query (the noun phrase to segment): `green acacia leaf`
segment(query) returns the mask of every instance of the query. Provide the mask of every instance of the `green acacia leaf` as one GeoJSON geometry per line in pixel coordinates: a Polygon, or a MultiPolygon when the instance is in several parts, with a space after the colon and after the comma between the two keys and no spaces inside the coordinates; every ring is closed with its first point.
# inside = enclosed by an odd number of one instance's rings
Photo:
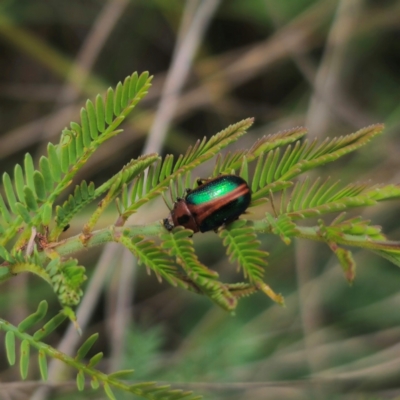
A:
{"type": "Polygon", "coordinates": [[[39,171],[35,171],[33,175],[34,185],[36,194],[38,199],[43,202],[46,200],[46,190],[45,181],[43,176],[39,171]]]}
{"type": "Polygon", "coordinates": [[[279,148],[274,151],[269,153],[268,153],[264,166],[263,170],[265,171],[262,175],[263,179],[265,176],[265,181],[268,185],[269,184],[273,182],[276,174],[276,167],[277,167],[280,155],[280,150],[279,148]]]}
{"type": "Polygon", "coordinates": [[[206,295],[213,301],[225,310],[234,310],[237,304],[237,300],[235,296],[231,294],[226,285],[218,281],[218,273],[208,268],[199,261],[194,251],[193,242],[190,238],[193,234],[191,230],[187,230],[180,226],[174,228],[172,232],[164,233],[161,237],[163,241],[162,246],[171,256],[175,256],[177,264],[181,265],[187,275],[186,281],[189,283],[193,282],[195,288],[200,288],[202,293],[206,295]]]}
{"type": "Polygon", "coordinates": [[[152,240],[146,239],[142,236],[135,236],[134,238],[130,238],[128,233],[121,237],[120,242],[134,254],[139,259],[139,265],[143,264],[147,267],[154,271],[160,282],[162,277],[174,286],[180,285],[181,281],[178,277],[178,273],[173,261],[169,256],[168,253],[158,246],[152,240]]]}
{"type": "MultiPolygon", "coordinates": [[[[288,180],[306,171],[316,167],[336,160],[344,155],[354,151],[366,144],[374,137],[381,134],[384,128],[384,124],[376,124],[359,130],[352,134],[335,138],[331,140],[329,138],[324,141],[318,146],[313,141],[308,148],[306,141],[298,149],[300,153],[290,159],[284,166],[281,172],[279,179],[284,180],[288,180]]],[[[295,152],[298,150],[294,148],[295,152]]]]}
{"type": "Polygon", "coordinates": [[[400,251],[398,250],[372,250],[374,253],[382,257],[387,259],[395,265],[399,267],[400,267],[400,251]]]}
{"type": "Polygon", "coordinates": [[[51,171],[50,163],[49,159],[43,156],[40,158],[39,165],[43,178],[45,187],[45,191],[46,191],[50,192],[53,188],[54,183],[53,178],[51,171]]]}
{"type": "Polygon", "coordinates": [[[105,113],[104,102],[102,96],[98,95],[97,94],[96,101],[96,118],[97,128],[99,132],[103,133],[105,130],[105,113]]]}
{"type": "Polygon", "coordinates": [[[78,360],[78,361],[83,359],[87,354],[97,340],[100,334],[96,333],[92,335],[81,345],[82,346],[78,349],[75,359],[78,360]]]}
{"type": "Polygon", "coordinates": [[[91,358],[87,366],[89,367],[87,368],[92,368],[98,364],[101,361],[103,357],[103,353],[101,352],[99,352],[91,358]]]}
{"type": "Polygon", "coordinates": [[[9,253],[6,249],[5,247],[1,246],[0,247],[0,257],[4,260],[10,261],[11,260],[10,256],[11,257],[9,253]]]}
{"type": "Polygon", "coordinates": [[[17,202],[15,205],[16,213],[20,215],[24,221],[24,222],[28,224],[30,223],[32,219],[26,207],[22,204],[17,202]]]}
{"type": "Polygon", "coordinates": [[[364,194],[370,198],[376,200],[376,201],[380,201],[399,198],[400,196],[400,185],[396,184],[391,184],[387,185],[377,185],[367,190],[364,194]]]}
{"type": "Polygon", "coordinates": [[[101,192],[95,192],[95,188],[93,182],[88,185],[86,181],[82,181],[81,184],[76,186],[74,191],[62,205],[56,207],[56,219],[57,227],[51,234],[51,239],[57,238],[64,228],[64,227],[68,225],[74,216],[88,204],[94,200],[101,195],[101,192]]]}
{"type": "Polygon", "coordinates": [[[61,179],[62,173],[60,160],[58,156],[56,148],[53,144],[49,143],[47,148],[49,159],[50,169],[51,175],[53,178],[54,182],[59,182],[61,179]]]}
{"type": "Polygon", "coordinates": [[[86,106],[87,113],[89,124],[90,135],[92,139],[92,140],[96,140],[98,138],[98,134],[99,132],[97,126],[97,118],[94,106],[92,101],[88,100],[87,99],[86,106]]]}
{"type": "Polygon", "coordinates": [[[77,375],[76,379],[77,387],[79,391],[83,391],[85,387],[85,376],[83,370],[80,370],[77,375]]]}
{"type": "Polygon", "coordinates": [[[15,363],[16,358],[15,345],[15,336],[14,332],[10,331],[7,331],[5,337],[5,345],[7,358],[10,365],[14,365],[15,363]]]}
{"type": "Polygon", "coordinates": [[[244,156],[242,160],[242,163],[241,168],[239,174],[240,178],[241,176],[247,183],[249,180],[248,163],[246,157],[244,156]]]}
{"type": "MultiPolygon", "coordinates": [[[[145,72],[141,73],[142,74],[138,77],[136,85],[136,90],[135,88],[136,93],[138,92],[147,85],[147,81],[149,80],[149,74],[146,70],[145,72]]],[[[132,74],[137,76],[136,72],[135,74],[132,74]]]]}
{"type": "Polygon", "coordinates": [[[135,72],[131,75],[131,78],[129,84],[129,98],[133,98],[137,92],[138,87],[139,86],[139,88],[145,84],[148,79],[149,75],[148,73],[143,73],[140,78],[144,80],[143,84],[141,80],[140,86],[139,84],[138,86],[138,79],[139,80],[138,74],[139,73],[135,72]]]}
{"type": "Polygon", "coordinates": [[[267,213],[266,216],[266,220],[270,226],[270,231],[274,234],[280,236],[281,240],[288,246],[291,242],[290,238],[299,234],[299,232],[296,227],[296,226],[292,221],[287,215],[280,215],[275,219],[271,214],[267,213]]]}
{"type": "Polygon", "coordinates": [[[24,162],[24,166],[26,181],[27,186],[34,192],[35,189],[34,184],[34,180],[33,176],[35,170],[32,156],[28,153],[25,155],[24,162]]]}
{"type": "MultiPolygon", "coordinates": [[[[263,155],[263,153],[274,154],[273,150],[277,148],[291,143],[297,141],[307,133],[306,129],[302,127],[297,127],[295,128],[283,131],[270,135],[258,139],[250,149],[239,150],[232,153],[228,153],[223,157],[219,155],[212,176],[214,177],[220,174],[230,174],[237,170],[241,167],[243,158],[246,157],[248,163],[263,155]]],[[[273,174],[274,169],[272,170],[265,168],[260,171],[269,171],[273,174]]],[[[265,174],[263,181],[265,184],[265,174]]]]}
{"type": "Polygon", "coordinates": [[[20,373],[23,380],[27,378],[29,367],[30,348],[30,344],[28,340],[24,339],[21,343],[20,358],[20,373]]]}
{"type": "Polygon", "coordinates": [[[329,179],[322,181],[318,178],[310,185],[309,179],[306,179],[302,182],[297,182],[293,188],[289,196],[289,201],[286,201],[285,192],[281,199],[280,213],[286,213],[292,219],[296,219],[309,218],[328,213],[343,211],[353,207],[367,206],[376,204],[377,200],[374,199],[374,192],[369,190],[367,184],[363,183],[350,184],[340,189],[338,181],[332,183],[329,179]]]}
{"type": "Polygon", "coordinates": [[[131,77],[129,76],[125,78],[122,89],[121,103],[121,107],[123,108],[127,107],[129,99],[129,95],[130,83],[131,77]]]}
{"type": "Polygon", "coordinates": [[[99,387],[99,383],[98,379],[94,376],[95,377],[92,377],[91,381],[90,381],[92,389],[97,390],[99,387]]]}
{"type": "Polygon", "coordinates": [[[121,103],[123,87],[121,82],[119,82],[116,87],[115,95],[114,100],[114,114],[117,116],[121,114],[121,103]]]}
{"type": "Polygon", "coordinates": [[[35,313],[32,314],[27,317],[18,325],[18,329],[20,332],[24,332],[30,328],[42,319],[43,319],[46,314],[48,309],[48,305],[46,301],[44,300],[39,303],[39,304],[37,309],[35,313]]]}
{"type": "Polygon", "coordinates": [[[61,169],[63,173],[67,173],[69,169],[70,164],[69,147],[69,143],[65,143],[61,145],[61,153],[60,157],[61,165],[61,169]]]}
{"type": "Polygon", "coordinates": [[[35,194],[31,189],[30,187],[26,186],[24,188],[24,194],[25,202],[26,206],[29,211],[35,211],[38,209],[38,205],[35,194]]]}
{"type": "Polygon", "coordinates": [[[41,349],[40,349],[38,353],[38,363],[41,376],[41,378],[43,381],[47,381],[48,377],[48,367],[47,360],[45,352],[41,349]]]}
{"type": "Polygon", "coordinates": [[[106,383],[108,382],[104,383],[104,390],[107,396],[110,400],[116,400],[116,398],[111,389],[108,383],[106,383]]]}
{"type": "Polygon", "coordinates": [[[96,189],[96,197],[104,193],[108,190],[112,190],[112,194],[120,192],[123,184],[127,184],[131,183],[134,179],[153,163],[159,160],[159,156],[155,153],[151,153],[143,156],[138,157],[137,159],[133,159],[121,169],[121,171],[116,174],[102,185],[96,189]]]}
{"type": "Polygon", "coordinates": [[[264,269],[267,264],[266,260],[268,256],[267,252],[260,249],[260,243],[257,239],[257,236],[253,227],[246,224],[246,220],[238,220],[227,226],[219,231],[219,235],[223,241],[223,243],[227,250],[227,254],[231,263],[237,262],[238,266],[242,268],[245,276],[247,278],[272,299],[280,304],[283,304],[283,297],[277,294],[263,281],[264,269]]]}
{"type": "Polygon", "coordinates": [[[253,228],[246,226],[246,220],[239,220],[229,225],[220,231],[219,235],[223,240],[223,244],[227,249],[227,253],[231,262],[238,261],[238,266],[243,268],[244,276],[248,276],[251,281],[256,282],[263,279],[264,271],[264,267],[266,264],[266,258],[268,257],[268,253],[257,249],[260,244],[253,228]]]}
{"type": "Polygon", "coordinates": [[[11,215],[5,203],[2,195],[0,193],[0,209],[1,215],[6,223],[9,224],[11,221],[11,215]]]}
{"type": "Polygon", "coordinates": [[[112,123],[114,114],[114,105],[113,107],[114,101],[114,92],[112,88],[109,88],[107,91],[106,97],[105,116],[105,120],[108,125],[110,125],[112,123]]]}
{"type": "Polygon", "coordinates": [[[76,147],[75,149],[76,153],[76,157],[81,157],[84,152],[84,147],[82,130],[80,126],[75,122],[71,122],[70,125],[73,136],[74,134],[76,147]]]}
{"type": "Polygon", "coordinates": [[[262,187],[262,184],[264,184],[264,181],[261,185],[262,168],[263,158],[263,154],[261,154],[257,161],[256,167],[254,173],[252,181],[251,188],[252,193],[256,192],[259,187],[262,187]]]}
{"type": "Polygon", "coordinates": [[[76,138],[75,133],[69,130],[67,130],[68,134],[70,138],[70,141],[68,145],[68,152],[69,164],[71,165],[75,164],[75,163],[77,159],[77,152],[76,148],[77,148],[76,142],[76,138]]]}
{"type": "Polygon", "coordinates": [[[40,341],[45,337],[49,335],[52,332],[62,323],[67,319],[67,317],[64,312],[60,312],[45,324],[42,328],[35,332],[33,336],[34,340],[39,341],[40,341]]]}
{"type": "Polygon", "coordinates": [[[126,370],[120,370],[115,372],[108,375],[109,378],[116,379],[127,379],[136,371],[133,369],[128,369],[126,370]]]}
{"type": "Polygon", "coordinates": [[[19,201],[23,202],[24,200],[24,195],[23,190],[25,185],[23,172],[22,167],[18,164],[17,164],[14,169],[14,183],[16,191],[19,201]]]}
{"type": "Polygon", "coordinates": [[[160,173],[159,180],[162,181],[164,180],[172,174],[172,169],[173,165],[174,157],[173,155],[167,155],[165,158],[161,168],[160,173]]]}
{"type": "Polygon", "coordinates": [[[43,205],[42,212],[42,221],[43,225],[47,226],[50,224],[52,217],[52,205],[47,203],[43,205]]]}
{"type": "Polygon", "coordinates": [[[83,143],[85,148],[89,148],[92,140],[91,137],[88,114],[87,109],[83,108],[82,107],[80,115],[81,119],[81,125],[82,129],[83,143]]]}
{"type": "Polygon", "coordinates": [[[18,214],[16,206],[17,200],[14,191],[10,176],[6,173],[4,173],[3,176],[3,184],[8,204],[11,210],[14,214],[18,214]]]}

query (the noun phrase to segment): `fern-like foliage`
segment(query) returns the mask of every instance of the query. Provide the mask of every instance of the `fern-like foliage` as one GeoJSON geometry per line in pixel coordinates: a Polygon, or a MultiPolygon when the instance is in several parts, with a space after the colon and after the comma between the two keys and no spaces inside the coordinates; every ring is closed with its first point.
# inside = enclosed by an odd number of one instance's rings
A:
{"type": "MultiPolygon", "coordinates": [[[[152,164],[159,159],[157,154],[149,154],[133,160],[121,169],[122,170],[95,191],[95,195],[96,197],[101,195],[107,191],[106,195],[102,200],[97,209],[93,214],[89,221],[84,228],[84,233],[89,234],[108,205],[110,205],[117,196],[124,190],[126,190],[128,184],[130,184],[135,177],[139,176],[152,164]]],[[[119,211],[122,213],[123,209],[119,211]]],[[[121,221],[124,221],[123,217],[121,221]]]]}
{"type": "Polygon", "coordinates": [[[86,387],[86,378],[90,379],[90,384],[93,390],[97,390],[102,387],[107,397],[112,400],[116,399],[113,389],[122,390],[145,399],[154,400],[158,399],[173,400],[183,399],[190,400],[196,400],[202,397],[194,396],[192,392],[175,389],[171,389],[169,385],[159,385],[153,382],[130,383],[122,379],[133,374],[133,370],[120,371],[116,373],[107,375],[95,367],[102,359],[104,354],[98,353],[89,358],[86,357],[98,338],[98,334],[93,334],[83,343],[77,351],[75,357],[71,357],[46,344],[42,340],[56,329],[68,317],[63,311],[52,318],[31,335],[27,331],[41,322],[46,315],[48,307],[46,301],[42,301],[35,312],[23,320],[17,327],[0,318],[0,330],[5,331],[5,346],[8,363],[13,366],[16,362],[17,339],[21,342],[20,347],[20,357],[19,361],[21,378],[26,379],[28,374],[31,357],[31,348],[36,349],[40,374],[42,379],[46,382],[48,375],[47,357],[56,358],[77,371],[77,389],[81,391],[86,387]]]}
{"type": "Polygon", "coordinates": [[[215,167],[213,172],[213,176],[216,176],[220,174],[229,174],[240,168],[244,158],[249,162],[252,161],[263,154],[281,146],[287,145],[296,141],[303,137],[307,133],[306,129],[299,127],[292,129],[283,131],[276,134],[265,136],[257,140],[249,150],[245,149],[232,153],[228,153],[223,157],[220,152],[217,158],[215,167]]]}
{"type": "Polygon", "coordinates": [[[378,227],[360,217],[346,218],[346,211],[353,208],[372,206],[381,201],[400,198],[400,185],[373,185],[362,183],[342,184],[338,182],[299,176],[310,170],[336,160],[366,144],[383,131],[383,125],[373,125],[346,136],[318,141],[304,139],[306,129],[296,128],[260,138],[250,148],[222,154],[224,149],[242,137],[254,121],[250,118],[239,122],[210,137],[199,140],[181,156],[149,154],[133,159],[111,178],[96,188],[93,183],[75,182],[75,189],[70,193],[70,188],[77,174],[101,145],[121,132],[120,125],[149,89],[151,81],[148,73],[138,74],[134,73],[113,89],[109,89],[105,97],[97,96],[94,102],[88,100],[80,113],[80,123],[73,122],[63,130],[59,144],[48,143],[47,151],[36,165],[28,153],[11,173],[3,173],[0,200],[0,283],[24,272],[31,272],[50,284],[62,306],[62,311],[31,336],[26,331],[45,317],[47,307],[43,301],[37,311],[16,327],[0,319],[0,329],[4,330],[8,361],[13,365],[16,361],[16,338],[21,342],[20,368],[22,379],[27,376],[31,348],[37,348],[41,376],[47,378],[47,357],[56,357],[77,370],[77,388],[82,390],[88,377],[94,390],[102,386],[107,396],[114,400],[113,388],[117,388],[150,399],[166,399],[195,398],[189,392],[177,391],[151,383],[129,384],[113,375],[106,375],[95,368],[102,356],[101,352],[86,361],[87,354],[98,336],[91,336],[78,351],[75,358],[66,357],[41,341],[66,318],[74,319],[73,306],[78,304],[83,293],[82,286],[85,279],[85,270],[74,256],[80,250],[113,241],[127,248],[159,280],[206,297],[225,310],[234,311],[240,299],[260,291],[282,305],[283,297],[274,292],[264,280],[269,252],[261,248],[260,234],[275,234],[288,245],[295,237],[324,242],[337,256],[349,283],[355,279],[356,265],[349,247],[363,247],[400,266],[400,242],[388,240],[378,227]],[[219,274],[200,262],[194,248],[193,232],[180,225],[167,232],[161,220],[145,226],[130,226],[126,223],[131,215],[145,209],[141,206],[162,195],[171,210],[178,197],[185,197],[187,190],[195,186],[192,177],[195,167],[215,157],[216,163],[209,175],[237,174],[247,181],[252,193],[251,207],[263,207],[270,201],[272,210],[264,210],[261,219],[242,218],[218,228],[217,240],[221,240],[229,259],[243,272],[243,280],[233,283],[220,282],[219,274]],[[60,238],[77,213],[95,201],[97,205],[77,236],[60,238]],[[115,204],[116,222],[107,228],[94,230],[105,210],[115,204]],[[330,213],[338,214],[331,221],[324,219],[330,213]],[[68,200],[58,205],[61,194],[68,200]],[[169,188],[170,198],[165,193],[169,188]]]}
{"type": "Polygon", "coordinates": [[[269,224],[270,228],[270,232],[276,235],[280,236],[283,242],[288,245],[291,241],[290,237],[296,236],[299,232],[297,229],[295,224],[291,218],[287,214],[282,214],[275,218],[270,214],[266,212],[266,220],[269,224]]]}
{"type": "Polygon", "coordinates": [[[60,194],[66,190],[79,170],[85,165],[91,156],[101,144],[121,132],[117,128],[148,90],[151,80],[146,72],[140,76],[136,73],[118,84],[115,90],[109,89],[105,99],[98,95],[94,103],[88,100],[80,114],[81,120],[80,124],[73,122],[62,133],[59,145],[48,144],[46,156],[41,156],[37,170],[30,154],[25,155],[23,166],[17,164],[12,178],[8,173],[4,173],[2,178],[4,193],[0,198],[1,232],[0,243],[6,264],[2,266],[5,278],[21,271],[28,270],[36,273],[52,285],[63,305],[77,305],[82,293],[80,287],[84,280],[84,274],[73,258],[64,260],[49,251],[50,243],[56,241],[59,236],[79,210],[108,190],[110,195],[102,202],[103,207],[95,213],[89,222],[89,228],[93,225],[104,209],[104,205],[118,195],[124,184],[128,184],[149,165],[157,159],[157,155],[148,155],[132,161],[121,172],[97,189],[91,184],[84,182],[76,186],[75,190],[64,204],[55,208],[55,225],[52,224],[54,204],[60,194]],[[16,243],[7,251],[6,246],[12,238],[16,243]],[[47,257],[37,257],[38,252],[43,252],[47,257]]]}
{"type": "Polygon", "coordinates": [[[345,210],[353,207],[366,206],[376,204],[376,200],[363,194],[369,186],[366,184],[350,184],[341,188],[339,180],[333,183],[328,179],[322,182],[317,178],[310,187],[309,178],[302,182],[298,182],[294,187],[289,196],[283,194],[280,208],[281,212],[286,214],[293,219],[301,219],[308,218],[326,213],[330,213],[345,210]]]}
{"type": "MultiPolygon", "coordinates": [[[[147,93],[151,79],[146,72],[139,77],[136,73],[117,85],[116,90],[109,89],[105,99],[98,95],[94,103],[88,100],[85,107],[81,111],[81,124],[71,123],[70,128],[63,131],[59,145],[49,144],[47,148],[47,156],[42,156],[39,162],[39,169],[35,169],[32,157],[27,153],[24,162],[24,168],[18,164],[14,170],[14,184],[10,175],[6,173],[3,174],[3,184],[5,195],[0,201],[0,211],[6,225],[0,241],[0,245],[5,245],[10,239],[14,237],[21,223],[25,223],[29,226],[48,226],[51,220],[53,203],[58,197],[71,183],[73,178],[86,163],[100,145],[121,132],[118,127],[139,101],[147,93]]],[[[26,239],[26,235],[22,234],[20,239],[21,243],[26,239]]]]}
{"type": "Polygon", "coordinates": [[[162,236],[163,246],[168,251],[170,255],[175,257],[177,262],[184,270],[187,275],[187,280],[193,283],[200,293],[204,293],[213,301],[226,310],[233,310],[236,306],[237,302],[236,298],[229,290],[228,286],[218,281],[218,274],[214,271],[210,270],[199,261],[194,251],[192,239],[191,241],[192,232],[181,227],[177,227],[171,232],[162,236]]]}
{"type": "Polygon", "coordinates": [[[58,296],[60,303],[70,306],[77,306],[83,293],[81,288],[82,284],[86,279],[85,272],[85,268],[79,265],[78,260],[70,258],[67,260],[63,261],[59,258],[54,258],[46,267],[46,271],[49,275],[54,290],[58,296]]]}
{"type": "Polygon", "coordinates": [[[265,284],[263,279],[264,269],[267,264],[268,253],[260,249],[260,243],[257,238],[254,228],[246,225],[246,221],[242,220],[233,223],[226,228],[220,231],[220,235],[224,245],[227,249],[227,253],[231,262],[237,262],[238,266],[242,268],[245,278],[249,278],[250,282],[257,288],[263,291],[276,302],[283,304],[283,298],[272,290],[269,286],[265,284]]]}
{"type": "Polygon", "coordinates": [[[53,231],[53,236],[58,237],[60,231],[64,230],[69,223],[72,219],[75,214],[77,213],[84,207],[95,199],[95,187],[92,181],[89,185],[83,180],[81,184],[76,186],[73,194],[70,194],[67,200],[63,204],[62,206],[56,206],[56,216],[55,220],[58,229],[53,231]]]}
{"type": "MultiPolygon", "coordinates": [[[[143,205],[163,192],[168,189],[171,180],[177,179],[182,175],[188,173],[200,164],[205,162],[213,157],[217,154],[224,148],[241,137],[251,125],[253,121],[252,119],[247,119],[229,127],[213,136],[207,141],[205,137],[202,141],[198,140],[194,146],[189,148],[185,154],[179,156],[175,163],[172,155],[166,156],[163,162],[156,165],[150,169],[147,178],[144,174],[138,178],[131,193],[130,199],[131,205],[126,200],[124,203],[125,212],[121,215],[125,220],[139,209],[143,205]]],[[[122,197],[128,199],[127,194],[122,197]]]]}
{"type": "Polygon", "coordinates": [[[132,238],[130,237],[129,232],[124,232],[119,241],[137,257],[140,265],[144,264],[150,272],[151,269],[161,283],[163,278],[168,282],[174,286],[180,286],[186,289],[189,289],[188,281],[187,283],[178,272],[175,264],[172,259],[166,251],[155,244],[156,243],[139,235],[132,238]]]}

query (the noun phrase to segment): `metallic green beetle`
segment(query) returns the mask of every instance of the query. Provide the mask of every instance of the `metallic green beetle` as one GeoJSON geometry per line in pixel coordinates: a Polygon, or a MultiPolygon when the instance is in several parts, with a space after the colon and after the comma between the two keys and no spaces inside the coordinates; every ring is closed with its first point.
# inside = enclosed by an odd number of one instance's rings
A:
{"type": "Polygon", "coordinates": [[[172,230],[176,226],[183,226],[196,232],[206,232],[211,230],[215,230],[224,224],[230,223],[238,218],[249,207],[251,200],[251,191],[246,181],[242,178],[235,175],[222,175],[215,178],[209,179],[199,179],[197,182],[199,186],[192,190],[188,188],[185,198],[178,198],[169,216],[163,220],[164,227],[168,230],[172,230]]]}

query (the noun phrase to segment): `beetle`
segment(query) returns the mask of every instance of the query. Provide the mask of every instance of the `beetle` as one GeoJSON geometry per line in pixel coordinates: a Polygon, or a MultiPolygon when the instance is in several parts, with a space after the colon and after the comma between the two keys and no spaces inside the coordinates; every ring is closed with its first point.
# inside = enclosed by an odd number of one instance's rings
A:
{"type": "Polygon", "coordinates": [[[234,175],[221,175],[215,178],[197,180],[198,187],[194,189],[186,189],[186,197],[177,199],[168,217],[163,220],[163,224],[166,229],[170,231],[176,226],[182,226],[195,232],[206,232],[212,230],[216,231],[221,225],[229,223],[237,219],[249,207],[251,200],[251,191],[246,181],[241,177],[234,175]]]}

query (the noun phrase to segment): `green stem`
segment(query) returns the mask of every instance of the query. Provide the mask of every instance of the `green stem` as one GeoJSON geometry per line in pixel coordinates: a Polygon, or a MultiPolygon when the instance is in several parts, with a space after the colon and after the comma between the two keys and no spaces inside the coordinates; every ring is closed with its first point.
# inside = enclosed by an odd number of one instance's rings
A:
{"type": "MultiPolygon", "coordinates": [[[[48,249],[49,252],[54,251],[61,257],[65,257],[86,249],[94,247],[110,242],[119,242],[119,238],[124,232],[128,232],[128,236],[132,236],[142,235],[146,237],[153,236],[158,236],[164,232],[164,228],[160,220],[150,225],[136,225],[121,227],[110,227],[94,231],[87,237],[80,234],[61,241],[57,243],[51,243],[48,249]]],[[[388,241],[378,240],[374,241],[364,236],[344,234],[335,238],[335,242],[338,244],[369,249],[370,250],[383,250],[400,251],[400,241],[388,241]]],[[[51,284],[50,280],[45,270],[33,264],[27,263],[20,263],[10,267],[10,273],[0,276],[0,283],[8,279],[17,274],[24,272],[31,272],[39,276],[51,284]]],[[[306,227],[296,226],[298,234],[294,237],[324,242],[328,242],[320,233],[320,227],[306,227]]],[[[248,221],[259,233],[270,233],[271,225],[265,220],[248,221]]],[[[44,264],[49,255],[46,251],[39,253],[40,261],[44,264]]]]}
{"type": "MultiPolygon", "coordinates": [[[[63,257],[71,255],[83,250],[104,244],[112,241],[118,242],[118,238],[123,232],[128,231],[130,236],[144,235],[145,236],[157,236],[165,229],[159,221],[153,224],[145,226],[135,225],[127,227],[122,227],[114,228],[113,226],[92,232],[89,238],[83,237],[79,235],[74,236],[56,243],[51,243],[47,251],[39,252],[39,260],[40,264],[44,265],[49,256],[49,252],[56,252],[59,256],[63,257]]],[[[25,272],[30,272],[42,278],[51,285],[51,281],[45,269],[38,265],[26,262],[26,263],[21,262],[9,266],[2,265],[10,270],[7,273],[0,275],[0,283],[4,282],[16,275],[25,272]]]]}
{"type": "MultiPolygon", "coordinates": [[[[362,236],[346,234],[342,234],[335,237],[335,242],[339,244],[364,248],[372,250],[390,250],[394,251],[396,250],[400,251],[400,241],[382,240],[372,240],[366,236],[362,236]]],[[[309,239],[322,242],[327,242],[326,238],[321,235],[319,226],[309,227],[304,227],[296,225],[296,230],[298,231],[297,238],[309,239]]],[[[251,222],[257,232],[270,233],[271,224],[264,220],[251,222]]]]}
{"type": "MultiPolygon", "coordinates": [[[[364,248],[372,250],[400,250],[400,241],[382,240],[372,240],[365,236],[361,236],[346,234],[342,234],[334,239],[336,243],[345,245],[364,248]]],[[[326,242],[325,238],[319,234],[319,227],[297,227],[300,233],[298,237],[320,241],[326,242]]]]}
{"type": "Polygon", "coordinates": [[[150,225],[137,225],[122,227],[114,227],[112,226],[104,229],[93,231],[88,239],[83,239],[81,235],[77,235],[54,244],[51,249],[57,252],[61,256],[65,256],[71,254],[112,241],[118,242],[118,237],[124,232],[129,232],[129,236],[145,235],[146,237],[159,235],[165,229],[159,221],[150,225]]]}

